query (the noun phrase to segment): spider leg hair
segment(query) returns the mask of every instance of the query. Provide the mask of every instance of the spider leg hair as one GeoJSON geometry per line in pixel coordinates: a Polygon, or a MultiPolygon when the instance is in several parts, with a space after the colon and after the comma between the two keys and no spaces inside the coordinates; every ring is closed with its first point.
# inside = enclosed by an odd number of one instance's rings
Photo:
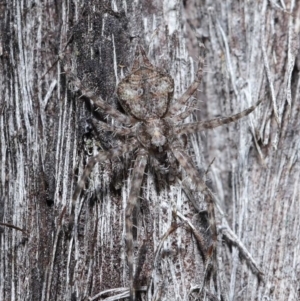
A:
{"type": "Polygon", "coordinates": [[[133,255],[133,237],[132,230],[133,226],[132,217],[133,210],[137,203],[139,196],[144,173],[148,158],[148,153],[143,149],[139,149],[137,157],[135,161],[132,173],[131,180],[131,184],[129,196],[128,203],[126,207],[125,217],[126,227],[126,242],[128,261],[129,272],[130,290],[130,301],[135,301],[136,297],[134,281],[135,277],[135,267],[133,255]]]}
{"type": "Polygon", "coordinates": [[[126,136],[131,134],[135,131],[134,130],[133,128],[117,127],[113,125],[111,125],[99,120],[96,120],[98,121],[92,124],[97,128],[98,131],[101,130],[114,133],[115,134],[122,136],[126,136]]]}
{"type": "Polygon", "coordinates": [[[119,146],[105,152],[101,152],[89,160],[89,161],[80,180],[77,185],[75,190],[73,194],[72,201],[73,202],[72,207],[74,210],[75,206],[75,202],[77,198],[84,186],[86,179],[87,179],[96,163],[100,162],[104,162],[106,160],[112,159],[134,150],[136,147],[137,149],[138,144],[137,140],[133,139],[130,142],[130,143],[119,146]]]}
{"type": "Polygon", "coordinates": [[[210,258],[213,253],[217,239],[217,231],[215,217],[214,203],[215,199],[212,193],[206,185],[196,168],[195,168],[191,159],[185,152],[183,148],[178,140],[174,140],[171,146],[171,150],[175,157],[186,172],[188,176],[196,187],[197,191],[204,193],[207,204],[207,208],[212,236],[212,244],[207,250],[205,258],[210,258]]]}
{"type": "Polygon", "coordinates": [[[193,123],[181,124],[176,126],[176,133],[179,135],[186,134],[190,134],[202,131],[206,129],[212,129],[222,125],[237,121],[239,119],[244,117],[248,115],[255,110],[255,108],[261,103],[260,99],[254,106],[252,106],[245,110],[237,114],[227,117],[221,117],[206,121],[202,121],[193,123]]]}
{"type": "Polygon", "coordinates": [[[175,123],[177,123],[183,120],[189,116],[194,112],[198,109],[197,108],[193,106],[192,106],[190,107],[189,107],[184,111],[177,115],[176,115],[170,119],[175,123]]]}
{"type": "Polygon", "coordinates": [[[93,100],[94,104],[104,111],[107,114],[114,118],[119,122],[128,125],[132,124],[136,121],[135,120],[134,118],[127,115],[122,114],[122,113],[113,107],[102,100],[101,98],[91,94],[92,93],[86,94],[83,93],[86,92],[81,90],[83,94],[92,100],[93,100]]]}

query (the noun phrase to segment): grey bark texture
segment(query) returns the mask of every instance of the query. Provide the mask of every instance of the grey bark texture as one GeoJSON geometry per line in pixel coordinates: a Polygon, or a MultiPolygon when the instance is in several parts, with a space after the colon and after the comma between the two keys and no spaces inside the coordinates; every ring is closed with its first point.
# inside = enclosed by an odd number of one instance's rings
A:
{"type": "Polygon", "coordinates": [[[139,300],[300,300],[300,224],[299,181],[300,79],[299,46],[300,2],[293,0],[282,1],[188,0],[138,0],[92,1],[74,0],[0,0],[0,223],[0,300],[118,300],[128,295],[128,270],[126,258],[124,218],[133,157],[128,156],[96,166],[76,203],[75,218],[76,232],[69,228],[72,194],[90,156],[113,146],[117,138],[107,132],[97,131],[97,119],[113,123],[112,119],[93,108],[88,100],[81,98],[64,73],[63,65],[68,64],[82,81],[97,92],[104,100],[120,109],[115,92],[116,84],[129,72],[137,42],[144,46],[153,64],[165,69],[175,80],[175,100],[188,86],[195,76],[201,41],[206,48],[204,77],[196,96],[199,110],[187,121],[210,119],[240,112],[262,99],[262,104],[251,114],[236,123],[191,136],[187,145],[195,164],[218,200],[217,218],[218,238],[212,277],[207,277],[200,250],[189,223],[205,235],[206,218],[205,211],[206,205],[201,194],[194,193],[192,197],[204,211],[199,214],[183,190],[180,181],[163,184],[155,178],[149,167],[144,178],[140,201],[134,216],[136,258],[143,258],[137,285],[151,288],[138,294],[139,300]]]}

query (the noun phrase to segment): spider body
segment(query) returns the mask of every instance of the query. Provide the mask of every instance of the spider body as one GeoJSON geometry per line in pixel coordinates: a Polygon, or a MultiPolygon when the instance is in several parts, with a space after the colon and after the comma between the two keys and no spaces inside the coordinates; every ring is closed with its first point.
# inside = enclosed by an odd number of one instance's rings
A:
{"type": "MultiPolygon", "coordinates": [[[[75,202],[91,171],[96,163],[115,158],[136,150],[136,157],[131,176],[131,186],[125,215],[127,256],[129,271],[130,293],[130,301],[136,301],[135,290],[136,269],[133,256],[132,213],[137,203],[145,169],[150,156],[158,166],[165,157],[170,158],[180,164],[198,191],[208,196],[207,212],[208,211],[212,236],[212,244],[204,249],[206,259],[211,256],[216,238],[216,228],[214,214],[214,197],[199,174],[192,161],[182,145],[181,136],[191,134],[235,121],[251,113],[259,103],[233,116],[214,119],[202,122],[186,123],[180,122],[190,115],[195,109],[187,104],[198,87],[202,77],[203,60],[200,59],[196,78],[186,91],[176,102],[172,101],[174,86],[173,79],[168,74],[152,65],[147,57],[143,48],[139,45],[136,50],[135,57],[131,73],[118,84],[117,93],[122,106],[128,115],[123,114],[105,102],[91,91],[83,86],[80,81],[66,70],[74,80],[76,86],[81,90],[82,94],[90,98],[96,106],[125,126],[130,125],[129,127],[115,127],[103,122],[99,122],[104,130],[111,131],[118,135],[128,137],[127,142],[105,152],[101,152],[90,160],[73,194],[73,213],[75,206],[75,202]]],[[[171,168],[161,171],[165,173],[175,172],[171,168]]]]}

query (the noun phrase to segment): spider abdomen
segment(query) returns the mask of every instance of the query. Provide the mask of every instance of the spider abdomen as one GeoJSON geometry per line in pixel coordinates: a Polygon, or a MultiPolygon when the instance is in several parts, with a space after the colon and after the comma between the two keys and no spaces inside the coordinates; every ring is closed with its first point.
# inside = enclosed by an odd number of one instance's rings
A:
{"type": "Polygon", "coordinates": [[[121,104],[125,111],[140,120],[145,120],[161,118],[166,114],[170,100],[173,95],[173,91],[174,83],[172,78],[167,74],[162,71],[156,71],[146,67],[140,67],[140,68],[123,79],[118,85],[117,92],[121,104]]]}

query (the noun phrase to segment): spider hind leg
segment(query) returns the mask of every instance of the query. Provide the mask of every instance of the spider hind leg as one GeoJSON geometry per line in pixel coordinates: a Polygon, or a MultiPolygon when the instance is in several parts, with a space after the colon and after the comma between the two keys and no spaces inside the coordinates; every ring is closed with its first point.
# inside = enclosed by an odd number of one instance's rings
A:
{"type": "Polygon", "coordinates": [[[214,251],[217,239],[217,231],[215,215],[214,202],[214,197],[212,193],[207,186],[204,181],[200,176],[198,171],[193,165],[191,158],[187,155],[180,144],[179,140],[175,140],[172,144],[171,149],[175,157],[186,172],[188,176],[196,187],[196,191],[204,193],[207,204],[207,209],[209,222],[209,226],[211,233],[211,244],[207,247],[201,251],[205,254],[206,261],[211,257],[214,251]]]}
{"type": "Polygon", "coordinates": [[[148,158],[148,153],[144,149],[140,149],[136,158],[133,169],[131,179],[131,184],[129,196],[125,214],[126,226],[126,242],[128,262],[129,271],[130,291],[130,301],[136,301],[136,294],[135,281],[136,275],[134,259],[133,252],[133,238],[132,227],[133,229],[132,215],[133,211],[136,206],[137,202],[140,192],[141,184],[142,186],[143,177],[147,162],[148,158]]]}

